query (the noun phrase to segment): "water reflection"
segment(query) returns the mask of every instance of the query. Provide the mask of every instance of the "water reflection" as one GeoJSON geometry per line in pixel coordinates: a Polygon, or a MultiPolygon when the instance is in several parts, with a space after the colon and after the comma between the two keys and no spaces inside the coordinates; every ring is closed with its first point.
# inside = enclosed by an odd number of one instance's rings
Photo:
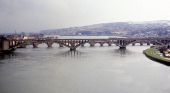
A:
{"type": "Polygon", "coordinates": [[[6,62],[2,60],[8,59],[11,59],[16,58],[17,54],[16,56],[16,53],[11,53],[9,54],[0,54],[0,64],[5,64],[6,62]]]}
{"type": "Polygon", "coordinates": [[[75,58],[76,57],[80,57],[82,54],[83,53],[77,50],[75,51],[68,51],[70,50],[63,52],[63,51],[58,53],[56,56],[69,57],[75,58]]]}
{"type": "Polygon", "coordinates": [[[126,49],[116,49],[115,48],[114,53],[121,54],[119,55],[124,56],[128,53],[130,52],[126,49]]]}
{"type": "Polygon", "coordinates": [[[6,54],[0,54],[0,60],[6,59],[13,58],[16,56],[17,56],[17,54],[13,52],[14,53],[6,54]]]}

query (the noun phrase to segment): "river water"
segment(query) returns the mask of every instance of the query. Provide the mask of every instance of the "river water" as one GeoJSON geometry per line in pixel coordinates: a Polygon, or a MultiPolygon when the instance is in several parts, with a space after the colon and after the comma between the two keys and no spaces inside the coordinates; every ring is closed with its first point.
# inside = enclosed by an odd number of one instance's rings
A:
{"type": "Polygon", "coordinates": [[[0,93],[170,93],[170,67],[164,65],[153,61],[145,57],[142,52],[145,48],[146,49],[150,47],[145,45],[143,46],[128,46],[126,50],[119,50],[117,46],[114,45],[110,47],[106,46],[102,47],[97,46],[92,48],[87,45],[83,47],[78,48],[76,52],[70,52],[68,48],[59,48],[57,44],[53,44],[53,48],[47,48],[46,44],[42,44],[37,48],[33,49],[32,46],[29,46],[25,49],[17,49],[13,54],[0,56],[0,93]]]}

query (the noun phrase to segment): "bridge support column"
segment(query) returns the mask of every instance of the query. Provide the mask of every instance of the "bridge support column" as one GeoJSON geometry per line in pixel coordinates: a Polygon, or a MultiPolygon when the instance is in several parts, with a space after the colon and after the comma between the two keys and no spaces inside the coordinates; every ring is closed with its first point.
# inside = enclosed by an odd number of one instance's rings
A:
{"type": "Polygon", "coordinates": [[[100,43],[100,46],[103,47],[103,43],[100,43]]]}
{"type": "Polygon", "coordinates": [[[32,42],[33,48],[38,48],[38,43],[37,42],[33,42],[33,44],[32,42]]]}
{"type": "Polygon", "coordinates": [[[126,49],[127,41],[123,40],[119,40],[118,39],[117,44],[119,47],[119,49],[126,49]]]}
{"type": "Polygon", "coordinates": [[[61,44],[59,44],[59,47],[65,47],[61,44]]]}
{"type": "Polygon", "coordinates": [[[112,46],[112,42],[111,44],[109,41],[108,46],[112,46]]]}
{"type": "Polygon", "coordinates": [[[135,43],[132,43],[132,46],[135,46],[135,43]]]}
{"type": "Polygon", "coordinates": [[[140,46],[143,46],[143,43],[140,43],[140,46]]]}
{"type": "Polygon", "coordinates": [[[150,43],[147,43],[147,45],[150,45],[150,43]]]}
{"type": "Polygon", "coordinates": [[[90,43],[90,47],[94,47],[95,43],[90,43]]]}
{"type": "Polygon", "coordinates": [[[46,43],[49,49],[50,48],[51,48],[53,43],[54,42],[48,42],[46,43]]]}
{"type": "Polygon", "coordinates": [[[75,51],[77,49],[74,47],[70,47],[70,51],[75,51]]]}
{"type": "Polygon", "coordinates": [[[170,47],[170,45],[167,45],[168,50],[170,47]]]}
{"type": "Polygon", "coordinates": [[[81,47],[84,47],[84,44],[82,44],[81,47]]]}
{"type": "Polygon", "coordinates": [[[69,44],[72,45],[70,47],[70,51],[75,51],[76,49],[76,45],[75,41],[73,41],[69,44]]]}

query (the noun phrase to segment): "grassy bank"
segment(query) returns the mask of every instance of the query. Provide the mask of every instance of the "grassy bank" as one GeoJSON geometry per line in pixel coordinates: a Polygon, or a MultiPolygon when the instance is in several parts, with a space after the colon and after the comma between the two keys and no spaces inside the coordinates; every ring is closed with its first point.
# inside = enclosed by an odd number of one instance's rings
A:
{"type": "Polygon", "coordinates": [[[162,56],[161,55],[159,51],[153,48],[150,48],[143,51],[143,53],[149,58],[153,60],[161,63],[166,65],[170,66],[170,59],[166,58],[162,56]]]}

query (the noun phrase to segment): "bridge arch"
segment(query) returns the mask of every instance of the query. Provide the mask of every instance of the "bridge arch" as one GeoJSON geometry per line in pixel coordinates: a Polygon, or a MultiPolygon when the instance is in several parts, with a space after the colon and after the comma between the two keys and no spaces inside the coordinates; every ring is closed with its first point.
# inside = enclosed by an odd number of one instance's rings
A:
{"type": "MultiPolygon", "coordinates": [[[[170,38],[110,38],[108,39],[38,39],[22,40],[16,40],[13,42],[17,42],[15,43],[22,41],[27,42],[29,42],[29,44],[32,44],[34,48],[36,48],[40,45],[38,44],[46,43],[48,47],[52,47],[53,43],[56,43],[63,47],[64,46],[70,48],[70,50],[74,50],[78,47],[81,46],[85,46],[83,45],[88,44],[92,47],[96,45],[97,44],[99,44],[99,46],[104,46],[102,45],[107,44],[109,46],[113,44],[114,44],[120,47],[120,48],[122,47],[126,47],[128,45],[132,44],[141,43],[141,45],[144,44],[151,45],[149,44],[158,45],[165,45],[170,44],[170,38]]],[[[24,42],[20,42],[22,43],[24,42]]],[[[12,43],[11,44],[12,46],[12,43]]]]}

